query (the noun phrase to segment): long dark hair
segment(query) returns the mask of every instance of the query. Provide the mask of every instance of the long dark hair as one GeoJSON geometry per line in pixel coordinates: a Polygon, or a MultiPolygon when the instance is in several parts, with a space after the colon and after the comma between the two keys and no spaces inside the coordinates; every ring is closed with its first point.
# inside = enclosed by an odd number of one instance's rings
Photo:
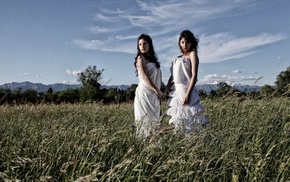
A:
{"type": "Polygon", "coordinates": [[[181,32],[180,35],[178,43],[180,49],[183,54],[183,51],[180,45],[180,41],[183,37],[184,38],[188,41],[191,42],[191,46],[190,50],[193,51],[191,50],[195,50],[197,54],[197,52],[199,39],[194,36],[192,32],[188,30],[185,30],[181,32]]]}
{"type": "MultiPolygon", "coordinates": [[[[159,64],[158,59],[154,50],[153,44],[152,40],[150,36],[146,34],[142,34],[138,37],[137,42],[137,51],[138,51],[136,56],[135,59],[134,65],[135,67],[136,68],[137,58],[142,55],[143,56],[150,62],[151,62],[155,63],[157,68],[160,68],[160,62],[159,64]],[[139,40],[141,40],[141,39],[145,40],[149,45],[149,49],[147,53],[143,54],[143,52],[142,54],[139,48],[139,40]]],[[[138,75],[137,70],[137,68],[136,71],[136,75],[138,75]]]]}

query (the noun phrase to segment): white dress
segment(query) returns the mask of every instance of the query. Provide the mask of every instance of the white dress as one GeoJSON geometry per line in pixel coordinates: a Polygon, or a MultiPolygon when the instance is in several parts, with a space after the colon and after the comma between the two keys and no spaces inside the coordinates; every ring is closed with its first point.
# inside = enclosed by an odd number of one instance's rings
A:
{"type": "Polygon", "coordinates": [[[177,57],[172,63],[171,69],[171,73],[173,77],[173,85],[172,90],[169,94],[169,98],[167,104],[171,107],[167,110],[166,114],[172,117],[169,121],[170,124],[174,124],[176,130],[180,130],[188,133],[194,130],[198,131],[200,127],[206,124],[208,120],[203,114],[204,110],[203,106],[200,103],[200,98],[197,90],[194,88],[190,96],[190,100],[187,106],[183,106],[182,104],[185,94],[187,90],[187,86],[192,76],[191,69],[191,62],[189,59],[182,57],[177,57]]]}
{"type": "MultiPolygon", "coordinates": [[[[151,131],[156,125],[159,121],[160,115],[160,100],[155,92],[147,86],[147,85],[140,74],[138,77],[139,78],[139,82],[135,92],[134,105],[134,111],[136,130],[137,137],[144,138],[148,137],[149,136],[151,131]]],[[[155,63],[149,62],[146,66],[149,79],[154,83],[156,87],[160,89],[162,76],[161,75],[161,70],[157,68],[155,63]]]]}

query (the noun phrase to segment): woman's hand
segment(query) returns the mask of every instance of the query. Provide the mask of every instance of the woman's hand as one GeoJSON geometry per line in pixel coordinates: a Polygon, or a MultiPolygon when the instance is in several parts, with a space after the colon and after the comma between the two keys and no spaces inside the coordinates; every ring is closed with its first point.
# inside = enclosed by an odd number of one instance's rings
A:
{"type": "Polygon", "coordinates": [[[158,98],[161,99],[163,98],[164,94],[159,90],[158,89],[157,94],[158,98]]]}
{"type": "Polygon", "coordinates": [[[182,102],[183,107],[184,106],[188,104],[190,100],[190,96],[186,95],[185,96],[182,102]]]}

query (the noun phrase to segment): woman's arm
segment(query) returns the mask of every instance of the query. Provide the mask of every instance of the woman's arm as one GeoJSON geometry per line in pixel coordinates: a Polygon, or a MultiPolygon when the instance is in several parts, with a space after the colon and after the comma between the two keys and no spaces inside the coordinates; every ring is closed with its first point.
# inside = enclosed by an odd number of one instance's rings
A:
{"type": "Polygon", "coordinates": [[[163,96],[163,94],[159,88],[158,89],[154,83],[153,85],[153,82],[149,79],[148,74],[145,68],[146,68],[146,60],[141,56],[140,55],[137,59],[137,63],[136,65],[138,72],[138,74],[140,74],[142,78],[145,82],[147,86],[151,89],[157,94],[158,98],[162,98],[163,96]]]}
{"type": "Polygon", "coordinates": [[[184,105],[188,104],[190,100],[190,96],[192,91],[193,90],[195,85],[197,81],[198,69],[199,62],[196,51],[192,51],[191,53],[190,51],[189,58],[191,62],[191,68],[192,76],[189,82],[187,90],[182,104],[184,105]]]}

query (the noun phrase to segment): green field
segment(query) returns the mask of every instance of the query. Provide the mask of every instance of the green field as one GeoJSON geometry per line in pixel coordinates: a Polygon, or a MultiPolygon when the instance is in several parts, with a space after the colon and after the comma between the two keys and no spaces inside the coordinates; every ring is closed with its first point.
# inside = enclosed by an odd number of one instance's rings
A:
{"type": "MultiPolygon", "coordinates": [[[[276,98],[259,100],[226,98],[217,100],[202,100],[206,116],[209,120],[210,126],[197,133],[185,136],[173,132],[172,127],[168,125],[168,117],[163,115],[158,131],[145,141],[141,141],[135,138],[135,134],[133,110],[133,104],[110,105],[92,104],[30,105],[0,105],[0,134],[1,138],[0,155],[0,181],[7,181],[157,181],[278,181],[290,181],[290,98],[276,98]]],[[[163,102],[162,113],[167,109],[163,102]]]]}

